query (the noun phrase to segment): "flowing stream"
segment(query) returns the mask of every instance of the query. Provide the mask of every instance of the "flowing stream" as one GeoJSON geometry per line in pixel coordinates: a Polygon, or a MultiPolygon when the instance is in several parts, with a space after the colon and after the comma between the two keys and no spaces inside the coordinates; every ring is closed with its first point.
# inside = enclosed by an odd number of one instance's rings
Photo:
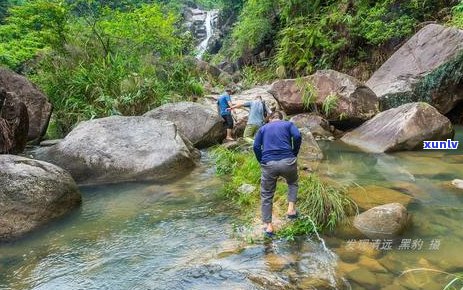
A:
{"type": "MultiPolygon", "coordinates": [[[[463,271],[461,248],[463,230],[460,224],[463,214],[463,191],[447,185],[453,178],[463,178],[463,151],[424,151],[379,155],[356,152],[336,141],[322,144],[326,157],[319,165],[318,170],[322,176],[343,184],[356,184],[364,188],[371,186],[393,189],[413,198],[408,208],[413,215],[413,226],[404,234],[404,239],[422,240],[421,248],[400,249],[394,244],[391,249],[372,251],[352,243],[354,238],[346,229],[318,236],[303,237],[293,242],[278,240],[263,243],[249,244],[234,237],[234,225],[238,223],[237,214],[215,195],[222,184],[214,175],[213,165],[205,153],[200,166],[187,177],[169,184],[129,183],[80,188],[83,194],[83,206],[64,219],[56,222],[30,236],[17,242],[0,245],[0,289],[201,289],[442,289],[454,277],[438,272],[418,270],[401,275],[404,271],[421,268],[457,273],[463,271]]],[[[463,140],[463,128],[458,128],[457,140],[463,140]]]]}

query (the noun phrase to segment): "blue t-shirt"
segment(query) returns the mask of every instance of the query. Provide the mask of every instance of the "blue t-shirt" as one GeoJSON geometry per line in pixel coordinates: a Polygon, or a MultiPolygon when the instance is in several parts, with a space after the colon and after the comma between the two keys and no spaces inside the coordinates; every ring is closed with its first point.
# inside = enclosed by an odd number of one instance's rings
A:
{"type": "Polygon", "coordinates": [[[220,115],[223,116],[227,115],[231,115],[231,111],[230,111],[226,109],[230,107],[229,106],[228,102],[231,102],[231,97],[227,94],[223,94],[225,95],[222,95],[218,98],[217,103],[219,107],[220,115]]]}
{"type": "Polygon", "coordinates": [[[300,132],[293,123],[288,121],[279,120],[277,121],[273,121],[263,126],[258,130],[254,142],[253,149],[257,159],[261,163],[266,163],[269,161],[276,161],[284,159],[297,157],[301,144],[302,138],[300,132]]]}
{"type": "Polygon", "coordinates": [[[263,103],[262,101],[254,100],[256,101],[252,101],[244,103],[244,106],[250,108],[250,111],[248,119],[247,124],[257,125],[258,126],[262,126],[264,123],[264,108],[263,103]]]}

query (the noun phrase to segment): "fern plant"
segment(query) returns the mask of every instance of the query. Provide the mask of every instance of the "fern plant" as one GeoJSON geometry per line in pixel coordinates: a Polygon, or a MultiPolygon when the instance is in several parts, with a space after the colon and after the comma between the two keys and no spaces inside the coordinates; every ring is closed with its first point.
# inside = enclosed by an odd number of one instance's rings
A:
{"type": "Polygon", "coordinates": [[[329,116],[338,105],[339,98],[336,94],[332,93],[326,97],[322,105],[322,109],[327,118],[329,116]]]}
{"type": "Polygon", "coordinates": [[[316,90],[313,84],[305,78],[297,78],[295,82],[301,94],[301,97],[304,109],[306,110],[318,112],[317,107],[315,104],[316,98],[316,90]]]}

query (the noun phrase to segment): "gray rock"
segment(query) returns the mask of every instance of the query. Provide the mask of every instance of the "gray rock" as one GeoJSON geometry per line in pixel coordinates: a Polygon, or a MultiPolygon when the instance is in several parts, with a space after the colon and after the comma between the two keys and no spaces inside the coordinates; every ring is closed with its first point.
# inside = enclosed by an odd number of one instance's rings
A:
{"type": "Polygon", "coordinates": [[[54,165],[44,162],[34,160],[12,155],[0,155],[0,241],[7,241],[17,238],[42,226],[50,221],[60,217],[66,214],[81,203],[81,197],[76,184],[69,173],[62,169],[54,165]]]}
{"type": "Polygon", "coordinates": [[[305,168],[312,169],[312,161],[321,160],[323,159],[323,153],[314,137],[307,128],[299,130],[302,136],[302,142],[298,157],[299,163],[305,168]]]}
{"type": "Polygon", "coordinates": [[[391,203],[372,208],[360,214],[354,218],[354,227],[371,239],[390,239],[399,236],[404,230],[410,222],[410,217],[405,207],[398,203],[391,203]]]}
{"type": "Polygon", "coordinates": [[[380,113],[372,119],[352,131],[345,134],[341,139],[345,143],[359,148],[364,151],[377,153],[407,150],[412,150],[423,149],[423,140],[445,140],[453,137],[454,133],[453,127],[450,121],[433,107],[426,103],[410,103],[380,113]]]}
{"type": "Polygon", "coordinates": [[[455,179],[451,181],[452,185],[459,189],[463,189],[463,180],[459,179],[455,179]]]}
{"type": "Polygon", "coordinates": [[[182,134],[192,142],[195,147],[201,148],[220,143],[225,137],[225,131],[222,118],[218,116],[217,110],[212,110],[211,108],[201,104],[190,102],[181,102],[177,103],[172,103],[161,106],[144,114],[144,116],[156,119],[167,120],[175,123],[182,134]]]}
{"type": "Polygon", "coordinates": [[[331,130],[329,122],[317,113],[303,113],[294,116],[289,120],[292,122],[300,129],[305,128],[309,130],[315,138],[326,139],[334,138],[330,130],[331,130]]]}
{"type": "Polygon", "coordinates": [[[135,180],[148,180],[165,181],[185,174],[194,167],[199,156],[198,152],[186,138],[182,136],[174,123],[168,121],[155,119],[147,117],[131,117],[114,116],[106,118],[97,119],[80,123],[76,128],[67,135],[63,141],[54,146],[42,148],[35,152],[36,158],[53,163],[68,170],[77,181],[84,184],[105,183],[114,183],[135,180]]]}
{"type": "Polygon", "coordinates": [[[50,140],[45,140],[41,142],[40,141],[40,146],[45,147],[47,147],[55,145],[62,141],[64,139],[54,139],[50,140]]]}
{"type": "Polygon", "coordinates": [[[29,121],[28,140],[35,140],[40,138],[45,134],[52,111],[52,106],[49,102],[47,97],[33,84],[28,79],[9,70],[0,67],[0,87],[2,87],[8,92],[12,92],[16,94],[20,102],[24,103],[28,111],[29,121]]]}
{"type": "Polygon", "coordinates": [[[256,189],[256,187],[252,185],[248,184],[243,184],[236,190],[240,193],[245,194],[249,194],[253,193],[256,189]]]}
{"type": "Polygon", "coordinates": [[[366,83],[377,95],[380,99],[382,110],[400,106],[405,103],[421,101],[431,104],[442,114],[448,113],[463,97],[463,91],[460,86],[463,78],[463,31],[455,28],[434,24],[429,24],[420,30],[384,63],[372,76],[366,83]]]}
{"type": "Polygon", "coordinates": [[[372,90],[359,81],[352,77],[333,70],[321,70],[310,76],[299,79],[294,79],[278,80],[272,84],[270,91],[277,100],[287,114],[297,114],[306,111],[317,111],[321,113],[330,121],[336,121],[339,123],[357,125],[373,117],[379,110],[379,103],[377,98],[372,90]]]}
{"type": "Polygon", "coordinates": [[[0,88],[0,101],[3,101],[0,105],[0,154],[14,154],[21,153],[25,148],[27,143],[28,135],[29,121],[27,109],[24,103],[20,101],[14,93],[10,92],[6,92],[0,88]]]}

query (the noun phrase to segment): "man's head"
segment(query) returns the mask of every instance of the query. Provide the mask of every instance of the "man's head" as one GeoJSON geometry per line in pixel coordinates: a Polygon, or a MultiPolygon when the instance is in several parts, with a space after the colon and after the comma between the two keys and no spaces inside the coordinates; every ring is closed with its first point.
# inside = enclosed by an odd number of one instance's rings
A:
{"type": "Polygon", "coordinates": [[[259,100],[262,101],[262,97],[259,95],[258,94],[255,98],[255,100],[259,100]]]}
{"type": "Polygon", "coordinates": [[[224,90],[226,91],[225,92],[229,95],[233,94],[232,93],[232,89],[228,88],[224,90]]]}
{"type": "Polygon", "coordinates": [[[270,114],[269,119],[271,121],[279,120],[283,120],[283,114],[279,111],[275,111],[270,114]]]}

